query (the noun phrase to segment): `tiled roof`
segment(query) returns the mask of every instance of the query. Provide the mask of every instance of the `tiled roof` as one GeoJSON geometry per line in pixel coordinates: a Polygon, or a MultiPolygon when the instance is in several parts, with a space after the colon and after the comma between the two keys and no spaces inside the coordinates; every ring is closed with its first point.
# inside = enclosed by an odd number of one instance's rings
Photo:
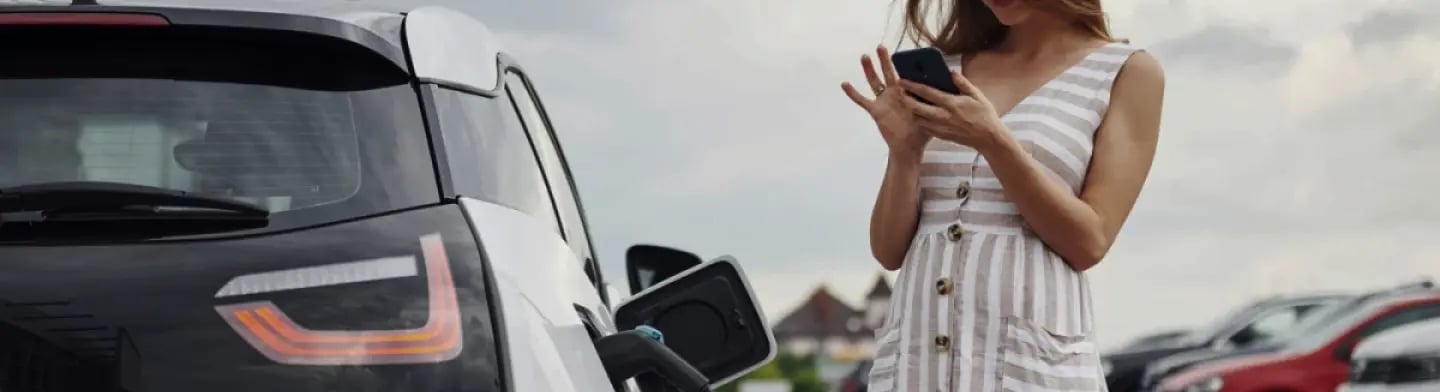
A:
{"type": "Polygon", "coordinates": [[[876,281],[870,290],[866,297],[867,299],[884,298],[889,298],[892,293],[892,289],[883,272],[878,276],[876,281]]]}
{"type": "Polygon", "coordinates": [[[803,304],[780,320],[774,327],[773,331],[777,339],[782,340],[800,337],[818,339],[837,337],[852,339],[872,337],[873,332],[863,324],[863,311],[852,308],[829,292],[823,285],[815,291],[803,304]]]}

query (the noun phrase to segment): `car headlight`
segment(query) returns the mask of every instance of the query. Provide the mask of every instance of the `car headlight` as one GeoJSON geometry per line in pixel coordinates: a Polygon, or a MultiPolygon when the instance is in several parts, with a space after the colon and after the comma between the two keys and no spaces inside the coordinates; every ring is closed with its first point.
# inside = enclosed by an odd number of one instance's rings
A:
{"type": "Polygon", "coordinates": [[[1222,377],[1212,377],[1190,385],[1182,389],[1182,392],[1219,392],[1223,386],[1224,382],[1222,377]]]}

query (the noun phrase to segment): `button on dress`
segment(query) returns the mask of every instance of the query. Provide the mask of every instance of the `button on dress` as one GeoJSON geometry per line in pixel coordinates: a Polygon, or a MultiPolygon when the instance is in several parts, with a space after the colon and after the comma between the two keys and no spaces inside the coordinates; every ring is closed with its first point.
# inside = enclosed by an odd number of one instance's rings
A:
{"type": "MultiPolygon", "coordinates": [[[[877,347],[868,386],[870,392],[905,391],[1054,391],[1077,392],[1108,391],[1094,340],[1094,320],[1089,283],[1084,274],[1073,269],[1036,236],[1008,199],[986,160],[971,148],[936,139],[925,148],[920,179],[921,211],[919,226],[899,275],[884,325],[876,331],[877,347]]],[[[1001,118],[1020,144],[1039,163],[1048,178],[1080,194],[1092,155],[1094,135],[1109,105],[1110,92],[1120,68],[1138,48],[1114,42],[1087,54],[1082,60],[1042,86],[1001,118]]],[[[951,68],[959,72],[960,56],[946,56],[951,68]]]]}

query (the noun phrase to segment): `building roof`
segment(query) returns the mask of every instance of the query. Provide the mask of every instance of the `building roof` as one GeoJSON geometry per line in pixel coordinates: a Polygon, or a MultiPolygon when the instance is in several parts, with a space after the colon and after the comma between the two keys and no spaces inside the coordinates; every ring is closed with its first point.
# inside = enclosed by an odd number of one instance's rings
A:
{"type": "Polygon", "coordinates": [[[821,339],[835,337],[851,339],[872,337],[873,332],[864,325],[863,312],[852,308],[829,292],[828,287],[822,286],[814,291],[806,301],[779,321],[772,329],[777,340],[796,338],[821,339]]]}
{"type": "Polygon", "coordinates": [[[889,298],[892,293],[892,288],[886,278],[884,273],[880,273],[878,276],[876,281],[866,296],[866,299],[885,298],[889,298]]]}

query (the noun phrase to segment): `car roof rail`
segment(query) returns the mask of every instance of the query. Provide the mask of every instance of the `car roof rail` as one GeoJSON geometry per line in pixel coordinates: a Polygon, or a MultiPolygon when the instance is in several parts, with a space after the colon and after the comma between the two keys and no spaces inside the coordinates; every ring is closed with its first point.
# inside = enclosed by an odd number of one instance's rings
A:
{"type": "Polygon", "coordinates": [[[1434,282],[1428,277],[1424,277],[1415,282],[1402,285],[1392,289],[1391,291],[1401,291],[1422,290],[1429,290],[1434,288],[1434,282]]]}
{"type": "Polygon", "coordinates": [[[1380,297],[1418,292],[1421,292],[1434,290],[1434,283],[1430,278],[1426,277],[1414,282],[1401,285],[1387,289],[1378,290],[1362,295],[1356,299],[1356,303],[1370,300],[1380,297]]]}
{"type": "Polygon", "coordinates": [[[1376,298],[1387,297],[1397,294],[1417,293],[1417,291],[1427,291],[1434,290],[1434,282],[1427,278],[1422,280],[1399,285],[1389,288],[1381,288],[1381,290],[1368,291],[1368,293],[1358,295],[1350,301],[1353,304],[1366,303],[1376,298]]]}

